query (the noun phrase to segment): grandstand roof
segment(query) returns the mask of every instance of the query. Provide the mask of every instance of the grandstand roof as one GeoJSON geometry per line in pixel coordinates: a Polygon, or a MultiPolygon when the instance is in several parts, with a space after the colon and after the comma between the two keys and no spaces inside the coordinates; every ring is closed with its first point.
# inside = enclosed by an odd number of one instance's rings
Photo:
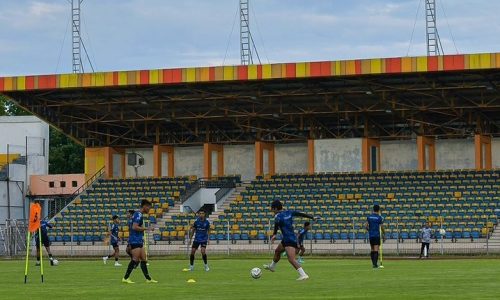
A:
{"type": "Polygon", "coordinates": [[[309,138],[337,138],[369,136],[391,139],[411,138],[418,134],[434,135],[440,137],[467,137],[479,131],[500,137],[500,53],[391,58],[274,64],[105,72],[101,73],[0,77],[0,91],[21,106],[57,127],[86,146],[149,146],[156,143],[177,145],[200,144],[204,142],[225,143],[246,143],[258,140],[270,140],[282,142],[303,141],[309,138]]]}

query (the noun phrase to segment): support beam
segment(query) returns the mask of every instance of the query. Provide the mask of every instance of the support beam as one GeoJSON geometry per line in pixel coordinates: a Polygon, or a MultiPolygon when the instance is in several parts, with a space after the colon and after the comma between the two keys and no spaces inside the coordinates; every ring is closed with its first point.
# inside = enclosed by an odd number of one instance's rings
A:
{"type": "Polygon", "coordinates": [[[315,172],[315,141],[311,139],[309,139],[308,142],[308,174],[314,174],[315,172]]]}
{"type": "Polygon", "coordinates": [[[380,162],[381,164],[380,153],[380,143],[379,139],[371,138],[362,138],[362,168],[363,172],[368,173],[377,171],[381,170],[380,162]]]}
{"type": "Polygon", "coordinates": [[[264,151],[268,151],[268,175],[275,175],[275,147],[274,143],[265,142],[259,141],[255,141],[255,154],[256,172],[256,176],[260,176],[264,175],[264,151]]]}
{"type": "Polygon", "coordinates": [[[418,171],[432,171],[436,170],[436,155],[435,140],[433,137],[419,136],[417,138],[417,145],[418,167],[418,171]]]}
{"type": "Polygon", "coordinates": [[[475,136],[475,162],[476,170],[492,170],[492,155],[491,140],[491,136],[487,135],[477,134],[475,136]]]}
{"type": "Polygon", "coordinates": [[[166,175],[169,177],[174,177],[174,147],[170,146],[154,145],[153,148],[153,176],[158,178],[163,176],[162,167],[162,159],[163,153],[167,153],[167,166],[168,170],[166,175]]]}
{"type": "Polygon", "coordinates": [[[224,167],[223,146],[221,145],[213,144],[209,143],[205,143],[203,149],[204,161],[203,159],[204,165],[204,173],[203,173],[205,178],[212,178],[213,174],[212,173],[212,153],[215,152],[217,153],[217,172],[216,176],[224,176],[224,167]]]}

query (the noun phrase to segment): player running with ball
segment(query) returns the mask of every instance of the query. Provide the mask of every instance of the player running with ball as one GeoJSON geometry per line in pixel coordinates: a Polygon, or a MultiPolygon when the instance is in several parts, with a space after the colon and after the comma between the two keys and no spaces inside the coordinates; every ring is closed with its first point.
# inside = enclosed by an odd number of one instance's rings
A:
{"type": "Polygon", "coordinates": [[[297,280],[300,281],[309,279],[309,277],[300,265],[295,259],[297,244],[298,246],[297,238],[293,226],[293,217],[302,217],[312,219],[319,219],[319,217],[315,217],[301,212],[288,210],[283,210],[283,204],[278,200],[272,201],[271,208],[272,212],[275,213],[275,225],[273,235],[271,238],[271,242],[275,241],[278,230],[281,230],[283,238],[281,242],[275,250],[273,260],[270,265],[264,265],[264,268],[274,273],[277,264],[279,261],[283,252],[286,252],[289,263],[297,270],[300,276],[297,280]]]}

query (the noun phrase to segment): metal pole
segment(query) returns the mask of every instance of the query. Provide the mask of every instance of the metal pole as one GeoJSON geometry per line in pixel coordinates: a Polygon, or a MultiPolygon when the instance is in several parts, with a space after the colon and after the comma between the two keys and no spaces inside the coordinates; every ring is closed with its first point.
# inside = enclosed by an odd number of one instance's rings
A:
{"type": "MultiPolygon", "coordinates": [[[[312,257],[313,249],[313,238],[311,238],[310,241],[310,254],[312,257]]],[[[314,228],[314,230],[310,230],[315,234],[316,233],[315,231],[314,223],[311,222],[311,227],[314,228]]],[[[307,235],[304,237],[307,238],[307,235]]]]}
{"type": "Polygon", "coordinates": [[[70,221],[70,232],[71,236],[70,243],[70,256],[74,257],[72,256],[74,255],[73,248],[74,237],[73,228],[73,221],[70,221]]]}
{"type": "Polygon", "coordinates": [[[397,234],[397,245],[396,243],[397,249],[397,256],[401,255],[400,254],[399,247],[399,217],[395,220],[397,220],[397,228],[396,226],[397,234]]]}
{"type": "Polygon", "coordinates": [[[227,224],[227,254],[229,257],[230,253],[230,223],[228,219],[227,224]]]}
{"type": "Polygon", "coordinates": [[[10,151],[9,144],[7,144],[7,176],[6,180],[7,188],[7,218],[10,219],[11,217],[11,208],[10,189],[10,151]]]}
{"type": "Polygon", "coordinates": [[[269,220],[268,221],[268,228],[267,233],[268,245],[268,249],[270,253],[272,252],[271,241],[271,235],[270,237],[269,233],[271,230],[271,224],[269,220]]]}
{"type": "Polygon", "coordinates": [[[354,218],[352,218],[352,240],[353,252],[353,256],[357,255],[356,254],[356,242],[355,229],[354,218]]]}

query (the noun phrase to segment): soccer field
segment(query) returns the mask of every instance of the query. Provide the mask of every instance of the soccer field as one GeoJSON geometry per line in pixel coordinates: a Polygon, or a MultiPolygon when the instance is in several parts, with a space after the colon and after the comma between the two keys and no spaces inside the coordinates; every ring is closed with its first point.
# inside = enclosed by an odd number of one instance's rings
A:
{"type": "Polygon", "coordinates": [[[45,266],[45,283],[41,285],[39,271],[31,262],[28,285],[23,283],[24,261],[0,261],[0,299],[191,299],[334,299],[338,298],[377,299],[500,299],[500,259],[395,260],[385,261],[385,269],[372,269],[368,259],[307,259],[303,266],[310,276],[310,280],[301,282],[294,281],[299,276],[285,260],[281,260],[275,273],[265,271],[260,279],[251,279],[250,268],[259,267],[269,259],[220,259],[210,261],[211,271],[205,273],[198,259],[195,272],[181,272],[188,262],[184,260],[152,260],[149,269],[153,278],[160,282],[156,284],[145,284],[140,267],[133,272],[131,278],[137,284],[123,285],[121,281],[126,268],[124,259],[122,267],[114,267],[111,262],[104,266],[101,260],[89,261],[77,261],[61,260],[60,265],[56,267],[45,266]],[[187,279],[195,279],[197,283],[187,283],[187,279]]]}

